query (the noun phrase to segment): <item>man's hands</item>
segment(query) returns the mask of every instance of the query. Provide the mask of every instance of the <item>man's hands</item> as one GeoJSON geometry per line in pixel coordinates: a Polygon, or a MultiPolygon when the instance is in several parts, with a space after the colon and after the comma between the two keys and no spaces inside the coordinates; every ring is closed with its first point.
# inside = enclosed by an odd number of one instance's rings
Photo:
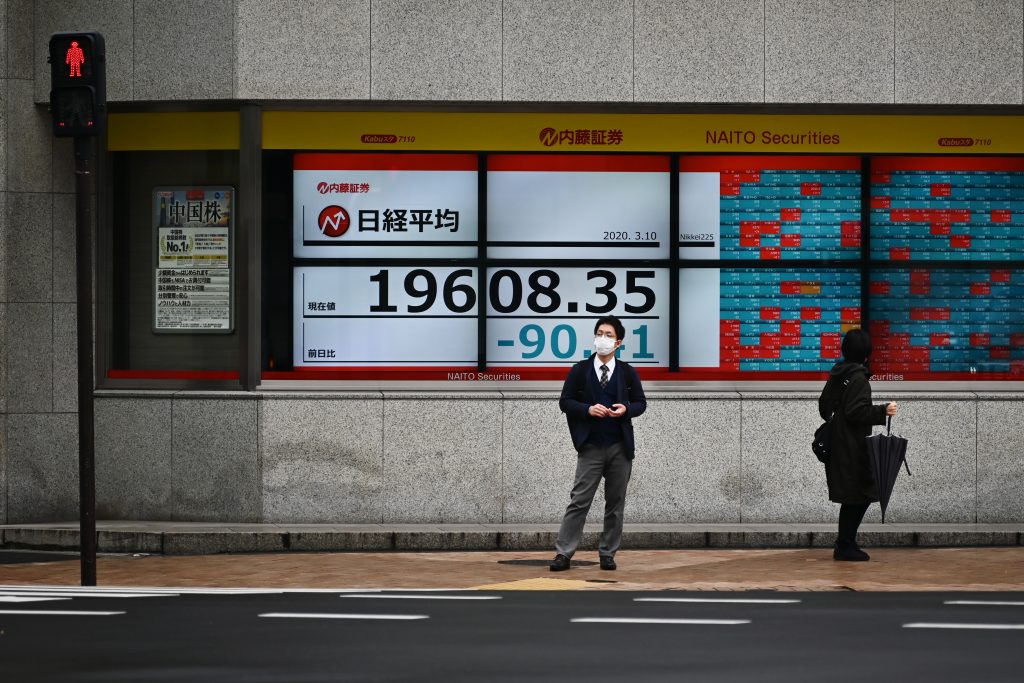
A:
{"type": "Polygon", "coordinates": [[[624,416],[627,410],[625,405],[616,403],[610,409],[600,404],[594,404],[588,409],[588,413],[593,417],[600,418],[611,417],[616,418],[624,416]]]}

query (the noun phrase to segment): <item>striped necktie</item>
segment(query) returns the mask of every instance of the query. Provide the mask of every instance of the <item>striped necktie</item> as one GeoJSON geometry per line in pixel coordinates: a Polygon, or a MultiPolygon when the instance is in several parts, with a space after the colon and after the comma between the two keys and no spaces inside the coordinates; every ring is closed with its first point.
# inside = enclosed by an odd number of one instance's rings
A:
{"type": "Polygon", "coordinates": [[[600,366],[601,373],[600,382],[602,389],[606,387],[608,383],[609,379],[609,370],[608,366],[604,364],[600,366]]]}

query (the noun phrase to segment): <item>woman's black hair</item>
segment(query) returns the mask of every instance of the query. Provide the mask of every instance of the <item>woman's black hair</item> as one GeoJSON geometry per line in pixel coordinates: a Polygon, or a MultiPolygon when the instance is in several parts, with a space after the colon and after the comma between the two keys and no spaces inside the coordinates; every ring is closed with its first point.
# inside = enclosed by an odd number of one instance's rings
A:
{"type": "Polygon", "coordinates": [[[615,331],[617,340],[623,340],[625,335],[625,330],[623,325],[617,317],[611,315],[599,317],[595,325],[594,332],[596,333],[601,325],[606,324],[612,326],[615,331]]]}
{"type": "Polygon", "coordinates": [[[841,348],[844,360],[851,362],[865,364],[872,351],[872,346],[870,338],[867,332],[860,328],[856,328],[848,331],[843,338],[841,348]]]}

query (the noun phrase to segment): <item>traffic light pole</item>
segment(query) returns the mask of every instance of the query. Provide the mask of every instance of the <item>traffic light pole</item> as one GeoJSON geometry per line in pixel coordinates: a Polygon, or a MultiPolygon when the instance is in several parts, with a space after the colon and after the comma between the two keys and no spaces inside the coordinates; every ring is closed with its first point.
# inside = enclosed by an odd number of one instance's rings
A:
{"type": "Polygon", "coordinates": [[[54,135],[59,138],[74,137],[76,209],[78,406],[81,585],[96,586],[96,545],[94,402],[93,319],[93,225],[97,183],[95,169],[97,136],[102,137],[106,122],[105,40],[101,33],[87,32],[52,33],[48,45],[48,61],[51,73],[50,108],[54,135]]]}
{"type": "Polygon", "coordinates": [[[96,190],[95,165],[95,137],[74,137],[76,205],[77,307],[78,422],[79,431],[80,533],[81,586],[96,586],[96,549],[94,413],[93,312],[93,206],[96,190]]]}

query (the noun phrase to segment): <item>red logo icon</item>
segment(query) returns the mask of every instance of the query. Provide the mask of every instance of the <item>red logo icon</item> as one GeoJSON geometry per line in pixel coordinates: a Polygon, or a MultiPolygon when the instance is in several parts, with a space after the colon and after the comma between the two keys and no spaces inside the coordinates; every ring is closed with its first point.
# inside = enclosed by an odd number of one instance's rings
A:
{"type": "Polygon", "coordinates": [[[540,140],[544,146],[552,146],[558,142],[558,132],[553,128],[549,127],[542,130],[539,135],[540,140]]]}
{"type": "Polygon", "coordinates": [[[336,205],[329,205],[320,212],[318,219],[319,230],[327,237],[340,237],[347,231],[350,225],[350,217],[347,211],[343,207],[336,205]]]}

